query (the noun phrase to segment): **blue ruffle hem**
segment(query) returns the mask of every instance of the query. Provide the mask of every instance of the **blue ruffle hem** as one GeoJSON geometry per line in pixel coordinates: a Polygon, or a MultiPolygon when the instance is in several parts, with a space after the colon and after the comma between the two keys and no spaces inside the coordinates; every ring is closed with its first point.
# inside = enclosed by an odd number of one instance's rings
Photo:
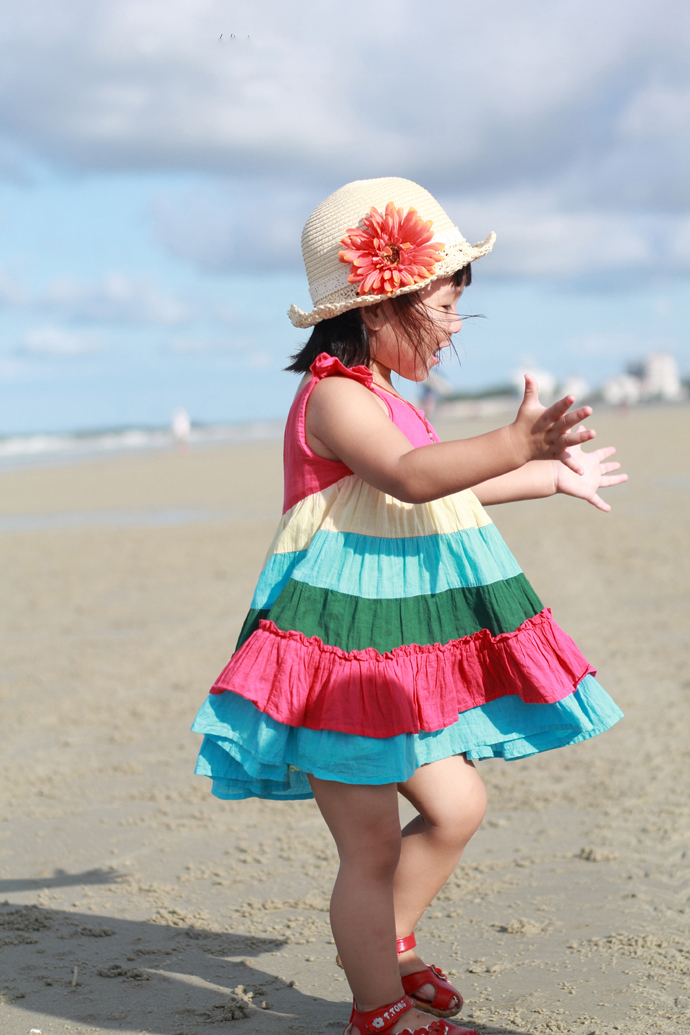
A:
{"type": "Polygon", "coordinates": [[[255,797],[279,800],[312,798],[307,773],[323,779],[353,784],[399,783],[408,780],[419,766],[460,753],[472,760],[498,756],[511,760],[585,740],[607,730],[623,716],[621,711],[592,675],[586,675],[574,692],[558,703],[528,704],[516,695],[506,696],[460,713],[457,722],[442,730],[382,738],[372,738],[325,730],[320,731],[285,725],[258,710],[250,701],[229,691],[206,698],[191,729],[204,735],[195,772],[212,778],[214,796],[233,800],[255,797]]]}

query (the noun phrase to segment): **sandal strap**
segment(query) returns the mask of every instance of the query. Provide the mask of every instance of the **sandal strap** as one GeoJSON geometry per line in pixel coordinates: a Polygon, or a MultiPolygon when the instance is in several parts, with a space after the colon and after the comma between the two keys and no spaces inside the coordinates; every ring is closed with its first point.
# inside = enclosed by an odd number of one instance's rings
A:
{"type": "MultiPolygon", "coordinates": [[[[396,950],[398,957],[405,952],[416,947],[416,939],[414,933],[413,933],[403,938],[396,939],[396,950]]],[[[336,963],[338,967],[342,969],[342,964],[339,954],[336,957],[336,963]]]]}
{"type": "Polygon", "coordinates": [[[413,931],[410,935],[396,940],[396,950],[398,956],[411,949],[416,948],[417,942],[413,931]]]}
{"type": "Polygon", "coordinates": [[[434,985],[435,992],[432,1001],[423,1000],[435,1009],[446,1011],[451,1009],[455,999],[458,1003],[458,1009],[463,1005],[463,999],[459,991],[453,987],[441,970],[432,965],[420,971],[405,975],[401,978],[404,990],[407,995],[411,996],[426,984],[434,985]]]}
{"type": "Polygon", "coordinates": [[[392,1004],[386,1005],[370,1011],[364,1012],[357,1009],[354,1001],[350,1019],[350,1023],[355,1025],[362,1035],[387,1035],[402,1015],[413,1007],[413,1001],[405,994],[401,999],[392,1004]]]}

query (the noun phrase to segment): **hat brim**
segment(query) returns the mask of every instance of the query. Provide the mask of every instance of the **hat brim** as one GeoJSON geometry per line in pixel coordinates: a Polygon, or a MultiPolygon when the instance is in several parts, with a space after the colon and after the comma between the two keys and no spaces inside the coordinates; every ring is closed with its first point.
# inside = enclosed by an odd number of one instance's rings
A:
{"type": "Polygon", "coordinates": [[[286,313],[294,327],[301,328],[311,327],[324,320],[332,318],[352,309],[371,305],[406,294],[420,290],[435,281],[452,275],[472,262],[491,252],[497,235],[492,231],[484,241],[471,245],[465,242],[461,253],[453,263],[445,260],[440,264],[439,272],[420,283],[401,288],[389,294],[373,295],[355,295],[349,299],[331,303],[323,303],[316,306],[308,313],[292,304],[286,313]]]}

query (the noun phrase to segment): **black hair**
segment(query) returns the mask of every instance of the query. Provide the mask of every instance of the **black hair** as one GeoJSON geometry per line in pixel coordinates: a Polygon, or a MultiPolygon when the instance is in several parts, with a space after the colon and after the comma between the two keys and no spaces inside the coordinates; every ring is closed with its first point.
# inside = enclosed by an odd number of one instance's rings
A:
{"type": "MultiPolygon", "coordinates": [[[[359,365],[371,366],[371,361],[369,332],[359,307],[322,321],[314,327],[309,338],[299,351],[291,357],[292,362],[284,369],[302,374],[307,372],[318,355],[324,352],[339,359],[347,368],[359,365]]],[[[404,336],[420,356],[424,355],[426,348],[426,331],[432,320],[423,304],[419,301],[418,292],[411,292],[389,300],[396,320],[404,336]]],[[[452,279],[455,287],[468,287],[472,280],[472,271],[470,263],[454,273],[452,279]]]]}

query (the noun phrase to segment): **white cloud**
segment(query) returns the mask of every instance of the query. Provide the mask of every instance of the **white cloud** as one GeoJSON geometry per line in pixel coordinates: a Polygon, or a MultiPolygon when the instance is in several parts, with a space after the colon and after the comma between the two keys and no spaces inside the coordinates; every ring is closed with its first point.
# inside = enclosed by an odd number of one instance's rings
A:
{"type": "Polygon", "coordinates": [[[680,268],[690,272],[690,216],[687,218],[674,223],[673,230],[670,240],[670,250],[675,264],[680,268]]]}
{"type": "Polygon", "coordinates": [[[28,293],[22,284],[8,271],[0,269],[0,304],[10,306],[17,306],[25,304],[28,298],[28,293]]]}
{"type": "Polygon", "coordinates": [[[174,353],[187,354],[197,354],[211,351],[216,347],[216,343],[207,337],[199,335],[185,335],[174,337],[168,344],[169,349],[174,353]]]}
{"type": "Polygon", "coordinates": [[[174,353],[185,354],[216,353],[231,353],[242,351],[244,339],[238,339],[221,334],[207,334],[202,332],[175,336],[167,342],[167,348],[174,353]]]}
{"type": "Polygon", "coordinates": [[[265,351],[259,350],[255,350],[247,355],[247,366],[253,370],[265,370],[275,366],[276,361],[274,357],[265,351]]]}
{"type": "Polygon", "coordinates": [[[0,382],[6,382],[19,380],[28,372],[30,365],[14,356],[0,355],[0,382]]]}
{"type": "Polygon", "coordinates": [[[621,133],[633,137],[644,138],[683,134],[687,137],[690,133],[690,88],[678,89],[654,85],[645,88],[632,99],[627,109],[623,112],[620,122],[621,133]]]}
{"type": "Polygon", "coordinates": [[[173,296],[160,291],[150,277],[128,276],[117,271],[106,275],[101,281],[90,284],[68,277],[59,277],[50,282],[40,302],[49,309],[58,312],[65,318],[96,322],[176,325],[186,321],[190,315],[188,308],[173,296]]]}
{"type": "Polygon", "coordinates": [[[11,30],[5,32],[4,78],[6,86],[3,121],[19,128],[25,142],[49,155],[89,167],[190,166],[215,169],[248,164],[262,166],[281,155],[320,157],[329,162],[333,153],[355,143],[361,121],[352,103],[337,108],[344,89],[332,66],[334,37],[318,40],[330,18],[317,3],[305,3],[299,12],[274,2],[257,2],[244,11],[233,11],[217,0],[150,0],[145,6],[135,0],[67,0],[58,6],[39,0],[28,7],[15,11],[11,30]],[[25,100],[11,99],[15,88],[27,88],[25,100]]]}
{"type": "Polygon", "coordinates": [[[300,239],[303,224],[314,204],[307,191],[278,185],[275,181],[259,183],[232,183],[217,181],[191,188],[161,192],[152,203],[152,216],[155,236],[159,244],[175,255],[191,261],[203,269],[214,271],[232,269],[240,271],[271,270],[297,265],[301,262],[300,239]]]}
{"type": "Polygon", "coordinates": [[[570,277],[586,271],[595,272],[648,268],[655,259],[650,234],[625,215],[608,213],[604,211],[569,211],[561,208],[558,197],[522,192],[483,199],[444,199],[446,208],[467,235],[469,226],[472,238],[484,238],[491,228],[497,230],[498,238],[490,257],[482,261],[482,268],[489,274],[548,277],[570,277]]]}
{"type": "Polygon", "coordinates": [[[28,352],[42,355],[58,357],[73,357],[93,352],[102,348],[102,340],[98,335],[76,332],[54,325],[46,325],[33,328],[26,333],[23,340],[23,349],[28,352]]]}
{"type": "Polygon", "coordinates": [[[571,279],[583,276],[615,279],[624,284],[639,274],[676,274],[690,272],[690,216],[683,219],[668,213],[635,213],[569,206],[556,190],[538,192],[518,191],[484,197],[439,198],[470,240],[482,239],[493,228],[497,233],[497,241],[490,256],[481,260],[482,275],[571,279]]]}
{"type": "Polygon", "coordinates": [[[68,276],[54,277],[44,289],[32,292],[8,271],[0,269],[0,305],[41,313],[60,320],[99,323],[127,323],[145,325],[174,326],[187,322],[193,315],[189,307],[173,295],[160,290],[151,276],[134,276],[115,271],[107,274],[99,280],[91,283],[68,276]]]}
{"type": "Polygon", "coordinates": [[[193,168],[233,174],[273,172],[283,177],[342,180],[367,173],[397,172],[421,177],[435,185],[465,177],[474,190],[481,181],[532,177],[572,164],[574,157],[616,149],[624,126],[635,123],[634,98],[656,79],[654,112],[676,102],[665,95],[687,86],[688,12],[683,0],[612,0],[604,4],[595,0],[531,0],[522,4],[499,0],[472,6],[442,0],[428,9],[407,0],[399,0],[393,13],[385,0],[350,0],[348,8],[312,0],[293,5],[267,0],[233,8],[218,0],[99,0],[38,0],[14,7],[0,38],[4,88],[0,104],[0,127],[25,150],[89,168],[193,168]]]}
{"type": "MultiPolygon", "coordinates": [[[[626,270],[661,261],[667,269],[686,270],[684,245],[672,246],[664,218],[684,219],[690,209],[690,65],[690,9],[684,0],[580,0],[489,0],[476,6],[441,0],[427,8],[408,0],[350,0],[348,7],[312,0],[290,5],[270,0],[234,7],[220,0],[37,0],[14,6],[0,29],[0,142],[16,167],[23,155],[81,169],[116,170],[174,169],[213,175],[216,182],[161,193],[152,204],[156,240],[171,253],[207,270],[277,268],[298,262],[299,230],[314,205],[347,179],[393,173],[418,179],[433,192],[463,201],[460,211],[486,212],[485,226],[500,234],[492,268],[511,274],[569,277],[588,268],[626,270]]],[[[143,297],[141,286],[126,300],[104,287],[79,301],[84,318],[133,319],[126,312],[148,313],[150,322],[181,323],[180,303],[143,297]]]]}

